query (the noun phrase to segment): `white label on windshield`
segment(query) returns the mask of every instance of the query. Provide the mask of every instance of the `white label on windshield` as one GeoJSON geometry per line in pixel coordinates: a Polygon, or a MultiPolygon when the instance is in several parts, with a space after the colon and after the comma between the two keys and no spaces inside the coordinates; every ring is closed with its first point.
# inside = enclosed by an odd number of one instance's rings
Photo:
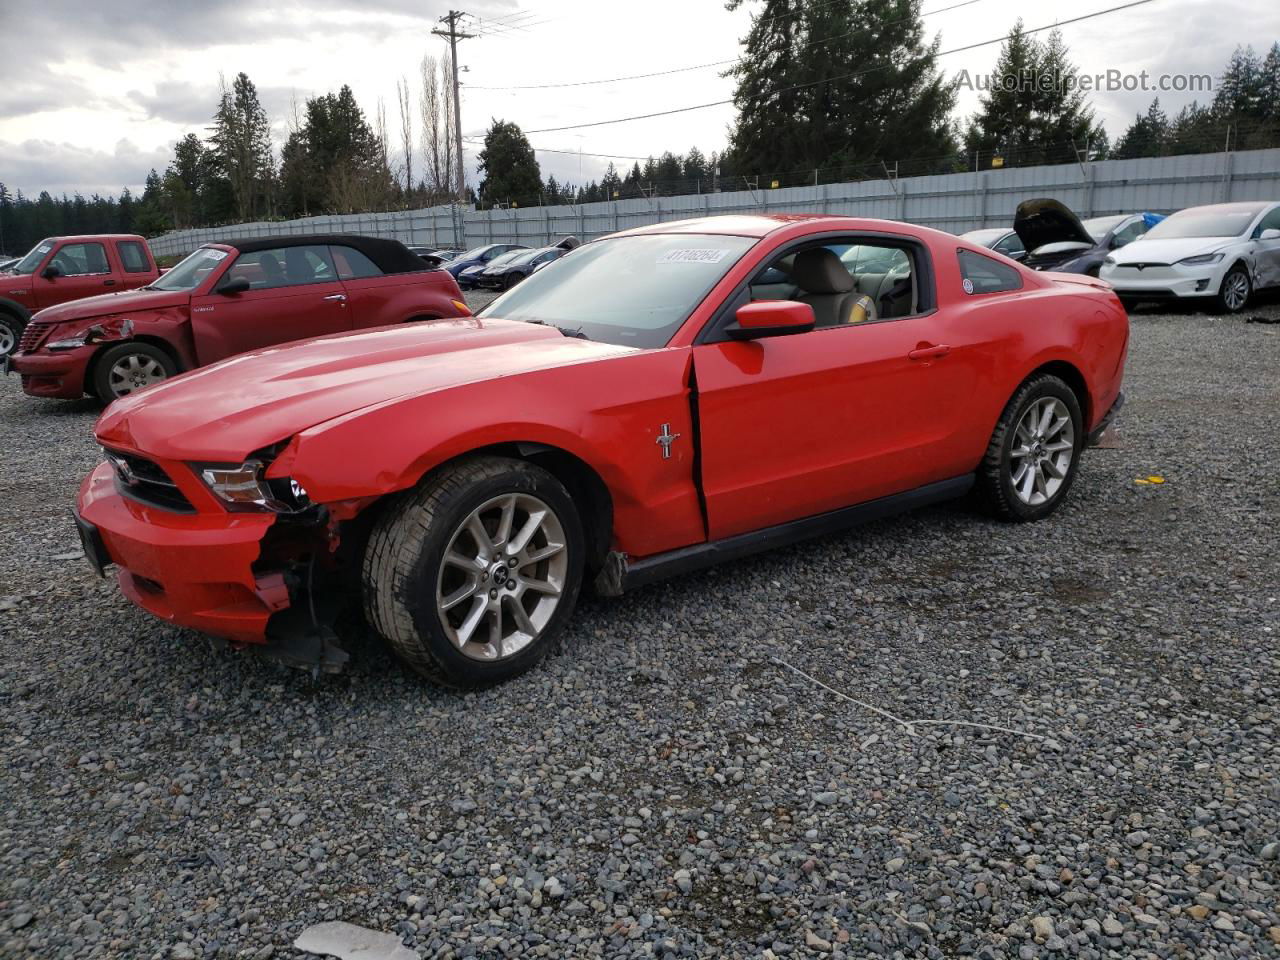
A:
{"type": "Polygon", "coordinates": [[[47,244],[42,244],[37,248],[37,252],[43,255],[53,248],[53,244],[49,243],[47,244]]]}
{"type": "Polygon", "coordinates": [[[227,255],[225,251],[211,249],[205,250],[205,258],[218,262],[225,258],[227,255]]]}
{"type": "Polygon", "coordinates": [[[668,251],[658,259],[656,263],[719,263],[730,251],[726,249],[698,249],[680,249],[668,251]]]}

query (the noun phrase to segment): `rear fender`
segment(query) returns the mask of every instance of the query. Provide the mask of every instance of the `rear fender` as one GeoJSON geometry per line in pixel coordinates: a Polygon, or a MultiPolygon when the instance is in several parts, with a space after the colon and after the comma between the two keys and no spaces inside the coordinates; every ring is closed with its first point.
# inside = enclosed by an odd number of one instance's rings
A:
{"type": "Polygon", "coordinates": [[[416,397],[393,400],[331,420],[296,435],[268,472],[274,476],[293,476],[319,504],[366,502],[415,486],[431,470],[473,452],[497,445],[527,443],[563,450],[587,464],[607,487],[614,508],[613,548],[639,557],[703,540],[704,528],[695,482],[695,450],[688,383],[691,357],[689,349],[662,349],[622,354],[609,358],[472,383],[416,397]],[[664,426],[676,436],[665,459],[658,438],[664,426]]]}

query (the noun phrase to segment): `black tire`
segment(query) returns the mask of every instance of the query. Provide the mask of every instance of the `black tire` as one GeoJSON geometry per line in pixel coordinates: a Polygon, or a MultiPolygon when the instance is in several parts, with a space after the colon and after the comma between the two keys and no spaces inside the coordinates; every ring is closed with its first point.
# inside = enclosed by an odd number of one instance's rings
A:
{"type": "Polygon", "coordinates": [[[1054,512],[1068,494],[1078,471],[1086,440],[1083,418],[1078,399],[1069,386],[1057,376],[1042,374],[1027,381],[1016,391],[1000,417],[977,475],[978,492],[987,509],[998,518],[1013,522],[1039,521],[1054,512]],[[1011,467],[1017,426],[1032,405],[1051,397],[1060,401],[1069,413],[1073,435],[1073,448],[1070,463],[1060,485],[1045,503],[1029,504],[1020,497],[1014,487],[1011,467]]]}
{"type": "Polygon", "coordinates": [[[7,312],[0,312],[0,358],[15,352],[22,336],[25,326],[18,318],[7,312]]]}
{"type": "Polygon", "coordinates": [[[1214,300],[1215,312],[1223,314],[1237,314],[1244,310],[1252,296],[1252,285],[1248,270],[1243,264],[1235,264],[1225,275],[1214,300]],[[1244,294],[1243,299],[1232,302],[1232,296],[1229,292],[1233,285],[1243,285],[1244,294]]]}
{"type": "Polygon", "coordinates": [[[417,488],[405,494],[378,519],[369,538],[362,566],[364,608],[368,622],[413,670],[433,681],[461,688],[483,687],[506,680],[530,669],[547,653],[572,614],[581,586],[585,542],[578,511],[565,487],[546,470],[524,461],[499,457],[480,457],[452,464],[430,474],[417,488]],[[481,660],[465,655],[447,634],[436,604],[445,550],[468,517],[488,501],[508,494],[525,494],[536,497],[552,510],[564,531],[568,562],[558,604],[544,628],[523,650],[501,659],[481,660]]]}
{"type": "Polygon", "coordinates": [[[138,341],[129,341],[107,349],[95,358],[90,392],[106,404],[144,387],[138,383],[121,382],[112,374],[116,366],[132,358],[142,367],[148,370],[159,369],[159,377],[144,385],[149,386],[171,378],[179,372],[178,366],[168,353],[155,345],[138,341]]]}

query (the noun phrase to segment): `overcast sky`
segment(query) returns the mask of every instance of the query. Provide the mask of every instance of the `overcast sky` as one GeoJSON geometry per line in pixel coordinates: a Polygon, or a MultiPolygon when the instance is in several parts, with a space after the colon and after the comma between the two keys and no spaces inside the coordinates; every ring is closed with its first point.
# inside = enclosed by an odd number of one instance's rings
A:
{"type": "MultiPolygon", "coordinates": [[[[5,0],[0,53],[0,181],[29,193],[139,191],[149,168],[164,169],[176,140],[190,130],[203,135],[216,103],[218,75],[246,71],[257,86],[281,142],[292,103],[349,83],[372,120],[381,97],[392,129],[397,129],[395,81],[406,75],[416,91],[418,64],[424,53],[441,54],[445,42],[429,33],[448,6],[434,0],[310,0],[305,6],[222,0],[160,0],[146,4],[119,1],[5,0]]],[[[719,0],[663,0],[623,7],[587,0],[467,0],[484,36],[462,43],[464,137],[479,139],[492,117],[514,121],[528,132],[727,99],[733,83],[715,66],[649,79],[554,89],[501,90],[488,88],[578,82],[657,72],[737,57],[754,2],[730,14],[719,0]]],[[[1237,45],[1253,43],[1261,53],[1280,35],[1280,4],[1246,0],[1153,0],[1149,4],[1063,28],[1072,56],[1082,72],[1218,73],[1237,45]]],[[[570,131],[529,132],[533,145],[570,153],[538,153],[544,172],[575,182],[597,178],[608,160],[591,154],[615,154],[618,167],[630,166],[631,156],[723,148],[734,111],[727,105],[662,117],[570,131]]],[[[1118,5],[1127,0],[1028,3],[1023,0],[976,0],[958,9],[925,16],[927,30],[941,34],[943,50],[1001,37],[1020,15],[1029,29],[1118,5]]],[[[1094,92],[1092,101],[1114,140],[1154,92],[1094,92]]],[[[946,73],[990,71],[998,44],[941,58],[946,73]]],[[[1194,95],[1169,93],[1160,97],[1172,113],[1194,95]]],[[[965,115],[976,107],[977,93],[963,93],[960,106],[965,115]]],[[[951,6],[958,0],[925,0],[924,12],[951,6]]],[[[478,147],[467,146],[469,167],[478,147]]]]}

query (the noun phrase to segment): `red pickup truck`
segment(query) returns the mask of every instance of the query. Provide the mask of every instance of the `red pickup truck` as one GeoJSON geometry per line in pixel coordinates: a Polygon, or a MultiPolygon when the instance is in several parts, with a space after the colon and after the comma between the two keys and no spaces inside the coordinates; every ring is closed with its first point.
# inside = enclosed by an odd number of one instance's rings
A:
{"type": "Polygon", "coordinates": [[[134,289],[149,284],[159,276],[157,266],[145,239],[135,235],[89,235],[46,238],[27,254],[0,272],[0,358],[12,353],[33,313],[43,308],[108,292],[134,289]]]}
{"type": "Polygon", "coordinates": [[[107,402],[186,371],[252,350],[306,338],[404,322],[470,316],[461,292],[450,273],[430,269],[398,241],[363,237],[313,235],[206,244],[143,289],[100,296],[41,310],[27,324],[16,353],[6,359],[6,367],[21,374],[23,390],[32,396],[73,399],[88,393],[107,402]]]}

